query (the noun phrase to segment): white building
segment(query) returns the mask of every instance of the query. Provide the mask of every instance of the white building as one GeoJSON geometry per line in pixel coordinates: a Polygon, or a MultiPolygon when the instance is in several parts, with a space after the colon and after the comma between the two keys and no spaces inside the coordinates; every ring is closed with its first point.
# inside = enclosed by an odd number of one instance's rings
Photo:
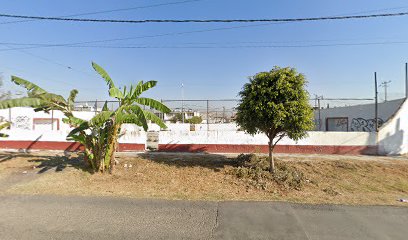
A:
{"type": "MultiPolygon", "coordinates": [[[[370,104],[363,104],[351,106],[317,109],[314,111],[315,123],[315,131],[344,131],[371,132],[375,132],[375,103],[370,104]]],[[[378,126],[380,127],[392,117],[401,106],[405,99],[397,99],[385,102],[378,103],[378,126]]]]}

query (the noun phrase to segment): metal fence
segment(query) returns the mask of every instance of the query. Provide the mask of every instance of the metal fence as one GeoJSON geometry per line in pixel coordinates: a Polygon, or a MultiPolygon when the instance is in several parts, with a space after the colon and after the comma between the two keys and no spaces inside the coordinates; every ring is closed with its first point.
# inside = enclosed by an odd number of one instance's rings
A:
{"type": "MultiPolygon", "coordinates": [[[[172,112],[168,114],[157,113],[164,121],[171,121],[177,113],[182,115],[184,117],[178,121],[181,122],[187,122],[191,117],[196,116],[201,118],[203,123],[212,124],[229,123],[235,120],[236,110],[239,103],[240,99],[190,99],[186,100],[176,99],[162,99],[161,102],[170,108],[172,112]]],[[[310,105],[315,111],[315,118],[317,129],[318,130],[323,121],[319,114],[322,109],[350,106],[365,104],[374,104],[374,98],[326,98],[322,96],[316,96],[309,100],[310,105]]],[[[119,106],[119,101],[111,101],[91,100],[89,101],[78,101],[74,104],[77,111],[89,111],[100,112],[105,102],[106,102],[109,109],[114,110],[119,106]]],[[[142,106],[144,109],[149,110],[149,106],[142,106]]],[[[156,110],[150,109],[154,112],[156,110]]]]}
{"type": "MultiPolygon", "coordinates": [[[[164,120],[170,121],[177,113],[185,117],[180,121],[188,122],[186,121],[194,116],[200,117],[204,123],[214,124],[217,123],[228,123],[234,120],[236,112],[236,108],[239,102],[239,99],[224,99],[216,100],[202,99],[204,100],[196,99],[191,100],[169,99],[159,100],[173,111],[167,114],[156,113],[164,120]]],[[[119,105],[119,101],[108,101],[92,100],[90,101],[79,101],[75,102],[75,110],[80,111],[89,111],[100,112],[104,104],[107,103],[107,107],[111,110],[116,109],[119,105]]],[[[149,110],[148,106],[142,106],[145,110],[149,110]]],[[[154,109],[150,109],[154,112],[154,109]]]]}

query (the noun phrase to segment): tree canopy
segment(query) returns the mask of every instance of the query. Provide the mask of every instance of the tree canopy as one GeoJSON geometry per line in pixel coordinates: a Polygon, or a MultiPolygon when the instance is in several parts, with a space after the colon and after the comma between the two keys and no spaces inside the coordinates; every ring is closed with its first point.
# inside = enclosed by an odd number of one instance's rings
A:
{"type": "Polygon", "coordinates": [[[307,131],[313,129],[313,111],[308,101],[309,97],[308,92],[304,89],[307,82],[304,75],[299,73],[293,68],[287,67],[283,68],[279,67],[275,67],[268,72],[261,72],[249,78],[250,82],[245,84],[239,94],[241,98],[237,111],[236,120],[239,126],[248,133],[253,135],[259,133],[265,133],[270,141],[268,142],[272,172],[274,167],[272,154],[273,149],[280,140],[286,136],[294,140],[298,140],[307,136],[307,131]]]}

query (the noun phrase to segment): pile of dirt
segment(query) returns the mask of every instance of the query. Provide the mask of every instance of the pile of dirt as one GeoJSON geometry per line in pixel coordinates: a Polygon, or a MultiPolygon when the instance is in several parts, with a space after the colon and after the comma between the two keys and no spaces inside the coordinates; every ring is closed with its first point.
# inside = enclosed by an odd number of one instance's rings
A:
{"type": "Polygon", "coordinates": [[[269,161],[267,157],[260,157],[254,154],[240,154],[236,159],[236,167],[230,170],[229,173],[236,176],[237,178],[242,179],[246,181],[253,186],[259,189],[268,190],[270,189],[270,187],[278,185],[280,187],[288,190],[293,189],[297,190],[301,190],[306,182],[309,181],[305,177],[303,172],[295,167],[290,165],[287,163],[278,159],[275,160],[275,169],[274,173],[269,173],[269,161]]]}

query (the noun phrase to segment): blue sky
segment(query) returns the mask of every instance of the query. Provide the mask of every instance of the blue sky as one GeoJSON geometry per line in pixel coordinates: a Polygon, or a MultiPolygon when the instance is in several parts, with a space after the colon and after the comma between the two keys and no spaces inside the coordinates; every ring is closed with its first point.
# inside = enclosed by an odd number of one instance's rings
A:
{"type": "MultiPolygon", "coordinates": [[[[305,74],[309,82],[308,87],[309,92],[327,97],[373,97],[373,72],[377,70],[380,82],[392,80],[389,92],[390,98],[404,96],[404,63],[408,61],[408,44],[281,48],[157,48],[135,49],[79,48],[56,47],[19,50],[9,50],[22,47],[10,44],[30,43],[55,44],[126,38],[132,39],[91,44],[115,46],[132,45],[155,46],[200,46],[307,45],[388,42],[408,42],[407,20],[408,16],[402,17],[356,20],[275,24],[238,23],[218,24],[203,23],[197,24],[114,24],[35,21],[1,24],[16,20],[0,17],[0,71],[8,89],[19,89],[9,83],[10,75],[16,75],[32,81],[51,91],[65,95],[74,87],[80,91],[78,100],[108,99],[105,83],[93,71],[90,61],[95,61],[106,69],[118,85],[135,83],[139,80],[159,80],[158,87],[149,93],[151,97],[167,99],[181,98],[180,85],[184,82],[186,99],[215,99],[236,98],[239,91],[249,76],[261,71],[266,71],[275,66],[290,66],[305,74]],[[153,37],[147,36],[250,25],[256,26],[153,37]]],[[[91,15],[79,16],[85,18],[140,19],[181,19],[282,18],[308,17],[408,11],[407,1],[347,0],[335,1],[319,0],[298,1],[242,0],[203,0],[193,2],[91,15]]],[[[30,15],[60,16],[181,1],[175,0],[93,1],[44,1],[2,1],[0,13],[30,15]]]]}

